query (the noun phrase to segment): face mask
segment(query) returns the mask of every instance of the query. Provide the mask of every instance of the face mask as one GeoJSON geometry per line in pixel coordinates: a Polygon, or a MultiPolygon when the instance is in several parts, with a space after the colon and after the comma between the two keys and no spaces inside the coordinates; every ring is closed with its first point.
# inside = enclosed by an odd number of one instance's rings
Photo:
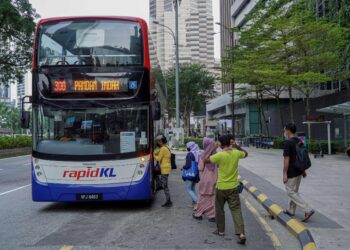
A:
{"type": "Polygon", "coordinates": [[[284,132],[284,136],[286,140],[287,139],[290,137],[288,137],[288,133],[286,132],[284,132]]]}

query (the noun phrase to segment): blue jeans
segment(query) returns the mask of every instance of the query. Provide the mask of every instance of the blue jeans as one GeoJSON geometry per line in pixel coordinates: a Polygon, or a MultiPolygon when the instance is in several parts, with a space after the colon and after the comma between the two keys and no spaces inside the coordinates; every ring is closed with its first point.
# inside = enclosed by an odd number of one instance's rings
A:
{"type": "Polygon", "coordinates": [[[190,196],[192,200],[192,201],[195,205],[197,202],[197,196],[195,188],[196,183],[192,181],[188,180],[186,180],[185,183],[186,190],[190,196]]]}

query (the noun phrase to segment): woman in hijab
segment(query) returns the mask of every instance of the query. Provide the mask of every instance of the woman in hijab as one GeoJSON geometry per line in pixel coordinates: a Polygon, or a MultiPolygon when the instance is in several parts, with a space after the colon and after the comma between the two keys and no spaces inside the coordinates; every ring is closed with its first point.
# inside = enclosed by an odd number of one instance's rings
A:
{"type": "MultiPolygon", "coordinates": [[[[194,142],[191,141],[186,144],[188,152],[187,156],[186,157],[186,162],[183,168],[186,169],[190,168],[193,161],[197,162],[198,164],[199,154],[199,149],[198,145],[194,142]]],[[[199,181],[199,176],[195,176],[197,177],[194,179],[186,179],[183,177],[184,182],[185,180],[186,190],[187,192],[190,196],[192,200],[192,205],[194,209],[196,209],[197,201],[197,196],[195,188],[196,183],[200,182],[199,181]]]]}
{"type": "Polygon", "coordinates": [[[215,145],[214,140],[209,138],[204,138],[203,143],[203,148],[204,150],[201,155],[199,159],[198,167],[200,174],[199,191],[199,195],[196,212],[193,214],[193,218],[200,220],[202,219],[202,214],[208,217],[210,222],[215,222],[215,188],[217,177],[217,165],[209,163],[205,164],[204,162],[211,150],[215,145]]]}

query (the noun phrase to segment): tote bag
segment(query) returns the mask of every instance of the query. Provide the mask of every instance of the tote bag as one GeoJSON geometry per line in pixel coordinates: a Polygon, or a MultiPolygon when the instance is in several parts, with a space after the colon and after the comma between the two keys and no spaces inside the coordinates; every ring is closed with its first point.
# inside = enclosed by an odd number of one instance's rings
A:
{"type": "Polygon", "coordinates": [[[199,172],[198,169],[198,163],[195,161],[191,161],[191,165],[190,167],[186,169],[184,167],[182,175],[183,179],[187,180],[194,181],[198,179],[199,172]]]}

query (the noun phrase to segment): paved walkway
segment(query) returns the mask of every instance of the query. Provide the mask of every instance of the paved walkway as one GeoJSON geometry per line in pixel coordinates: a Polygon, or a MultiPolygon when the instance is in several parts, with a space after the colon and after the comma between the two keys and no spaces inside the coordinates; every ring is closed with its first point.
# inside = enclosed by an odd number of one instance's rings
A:
{"type": "MultiPolygon", "coordinates": [[[[319,249],[350,249],[350,216],[349,212],[350,204],[350,190],[349,186],[350,168],[350,159],[345,156],[330,156],[326,155],[325,158],[312,159],[312,166],[308,173],[308,177],[302,181],[301,189],[301,193],[304,197],[317,212],[306,225],[311,231],[319,249]]],[[[282,180],[282,172],[283,168],[282,161],[282,150],[264,149],[259,149],[248,147],[249,157],[240,162],[240,174],[267,194],[274,201],[285,207],[287,206],[288,201],[282,180]]],[[[297,219],[303,219],[303,213],[300,209],[297,213],[297,219]]]]}

